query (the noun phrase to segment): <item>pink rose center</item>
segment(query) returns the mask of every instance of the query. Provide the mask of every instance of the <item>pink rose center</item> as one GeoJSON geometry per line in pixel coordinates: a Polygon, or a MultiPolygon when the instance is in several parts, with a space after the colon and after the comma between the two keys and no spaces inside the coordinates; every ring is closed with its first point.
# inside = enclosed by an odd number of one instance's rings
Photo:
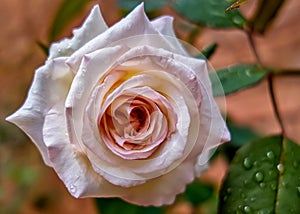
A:
{"type": "Polygon", "coordinates": [[[171,107],[167,100],[159,93],[147,87],[146,92],[151,95],[151,97],[138,94],[123,94],[116,98],[108,107],[98,121],[98,127],[102,140],[111,151],[118,156],[125,159],[145,159],[152,155],[171,133],[175,132],[176,116],[170,113],[171,107]]]}

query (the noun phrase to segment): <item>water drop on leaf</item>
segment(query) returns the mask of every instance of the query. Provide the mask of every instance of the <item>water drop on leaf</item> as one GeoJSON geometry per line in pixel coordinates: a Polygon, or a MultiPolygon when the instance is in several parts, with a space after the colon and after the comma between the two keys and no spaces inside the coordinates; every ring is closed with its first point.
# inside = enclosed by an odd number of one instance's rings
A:
{"type": "Polygon", "coordinates": [[[259,182],[263,181],[264,177],[263,173],[261,172],[256,172],[254,176],[255,181],[259,182]]]}
{"type": "Polygon", "coordinates": [[[268,159],[273,160],[274,160],[275,156],[273,152],[272,151],[268,151],[270,152],[267,152],[267,155],[268,159]]]}
{"type": "Polygon", "coordinates": [[[245,207],[243,208],[246,214],[247,213],[251,213],[251,208],[250,207],[246,205],[247,206],[243,206],[245,207]]]}
{"type": "Polygon", "coordinates": [[[243,167],[246,169],[251,169],[252,167],[252,162],[250,158],[246,157],[243,162],[243,167]]]}
{"type": "Polygon", "coordinates": [[[284,166],[282,164],[278,164],[277,167],[278,171],[281,173],[283,173],[284,169],[284,166]]]}

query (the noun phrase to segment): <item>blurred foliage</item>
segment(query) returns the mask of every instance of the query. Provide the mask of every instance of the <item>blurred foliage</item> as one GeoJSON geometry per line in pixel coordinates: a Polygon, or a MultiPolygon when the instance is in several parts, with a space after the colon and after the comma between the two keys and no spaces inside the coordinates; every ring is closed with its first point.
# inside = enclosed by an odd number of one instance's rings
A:
{"type": "Polygon", "coordinates": [[[251,19],[250,23],[250,27],[252,31],[256,31],[262,34],[264,33],[271,24],[278,13],[282,7],[285,0],[261,0],[257,2],[259,4],[255,12],[254,17],[251,19]]]}
{"type": "Polygon", "coordinates": [[[257,84],[258,83],[266,76],[267,72],[267,70],[263,69],[256,65],[252,65],[240,64],[221,69],[216,72],[218,79],[210,79],[212,80],[212,84],[214,96],[220,96],[227,95],[234,92],[244,89],[257,84]],[[219,88],[219,82],[216,81],[220,81],[223,88],[219,88]]]}
{"type": "Polygon", "coordinates": [[[231,11],[227,13],[224,12],[230,4],[228,2],[221,0],[178,0],[173,3],[173,6],[178,13],[185,18],[190,21],[196,24],[200,25],[204,25],[209,27],[220,28],[243,28],[246,22],[245,18],[241,14],[241,13],[236,10],[231,11]]]}
{"type": "Polygon", "coordinates": [[[90,1],[88,0],[63,0],[58,11],[55,16],[54,20],[51,26],[49,34],[49,42],[51,42],[58,39],[61,34],[69,23],[81,13],[90,1]]]}
{"type": "Polygon", "coordinates": [[[123,213],[134,214],[142,214],[140,213],[147,214],[157,214],[164,213],[164,208],[162,207],[152,207],[154,206],[145,207],[137,206],[126,202],[118,198],[97,198],[96,201],[97,206],[101,214],[118,214],[122,211],[123,213]]]}
{"type": "Polygon", "coordinates": [[[300,163],[300,147],[293,142],[281,136],[273,136],[262,138],[247,144],[239,150],[233,160],[226,178],[220,191],[219,206],[219,213],[225,214],[230,213],[300,213],[300,208],[299,204],[300,200],[299,189],[299,177],[294,175],[299,175],[298,170],[300,163]]]}

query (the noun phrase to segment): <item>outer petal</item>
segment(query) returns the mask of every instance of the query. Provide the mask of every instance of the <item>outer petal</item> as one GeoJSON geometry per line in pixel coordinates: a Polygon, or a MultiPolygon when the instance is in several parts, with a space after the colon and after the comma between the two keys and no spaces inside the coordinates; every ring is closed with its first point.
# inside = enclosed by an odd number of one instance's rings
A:
{"type": "Polygon", "coordinates": [[[173,203],[177,194],[184,192],[185,187],[188,183],[192,182],[194,178],[194,174],[193,170],[194,164],[193,162],[184,162],[178,167],[172,171],[165,175],[156,179],[151,180],[146,183],[129,189],[122,195],[120,197],[129,202],[140,205],[145,206],[153,205],[156,206],[160,206],[173,203]]]}
{"type": "Polygon", "coordinates": [[[81,27],[73,31],[73,38],[69,39],[65,39],[59,42],[55,43],[52,44],[50,48],[49,59],[51,59],[62,56],[69,56],[85,44],[103,32],[108,28],[102,16],[98,5],[97,5],[92,8],[92,9],[89,15],[81,27]]]}
{"type": "Polygon", "coordinates": [[[198,160],[195,166],[196,175],[199,176],[207,167],[207,163],[210,157],[210,151],[215,148],[222,143],[230,140],[230,134],[223,119],[219,109],[213,97],[212,92],[211,83],[208,75],[208,71],[205,63],[201,60],[196,59],[192,58],[183,57],[179,55],[175,55],[175,59],[190,66],[195,72],[199,79],[201,83],[202,100],[200,110],[201,124],[199,132],[199,137],[198,141],[202,143],[199,148],[195,148],[190,156],[198,155],[198,160]],[[199,150],[202,150],[199,156],[199,150]]]}
{"type": "Polygon", "coordinates": [[[151,21],[152,26],[161,34],[167,36],[166,39],[171,43],[174,48],[178,50],[178,53],[186,56],[187,55],[188,55],[184,48],[183,47],[180,43],[175,34],[173,27],[173,21],[174,21],[173,17],[169,16],[160,16],[162,17],[158,17],[158,18],[151,21]]]}
{"type": "Polygon", "coordinates": [[[169,40],[177,40],[176,37],[167,37],[158,32],[152,25],[144,11],[143,3],[138,6],[126,17],[111,27],[106,31],[89,42],[80,49],[73,54],[68,61],[68,63],[72,68],[73,72],[76,72],[80,64],[80,59],[86,54],[90,53],[108,46],[125,45],[131,48],[138,46],[148,45],[159,48],[163,48],[172,52],[183,54],[181,49],[174,46],[169,40]]]}
{"type": "Polygon", "coordinates": [[[45,143],[48,149],[49,157],[53,167],[60,178],[74,197],[88,197],[95,196],[104,197],[102,196],[111,197],[117,197],[119,192],[122,192],[121,188],[114,186],[102,179],[102,177],[95,173],[91,167],[89,161],[84,154],[79,151],[74,145],[70,143],[66,135],[67,131],[64,108],[64,102],[62,101],[53,106],[53,107],[45,116],[45,120],[43,130],[45,143]]]}
{"type": "Polygon", "coordinates": [[[12,115],[7,118],[8,121],[14,123],[22,129],[31,139],[39,149],[46,164],[50,166],[52,165],[48,157],[47,149],[44,142],[43,137],[43,130],[44,118],[47,111],[60,100],[64,100],[67,94],[70,84],[72,80],[72,74],[69,68],[65,63],[63,58],[54,60],[48,61],[45,65],[39,68],[36,72],[32,85],[30,89],[26,100],[22,107],[16,112],[12,115]]]}

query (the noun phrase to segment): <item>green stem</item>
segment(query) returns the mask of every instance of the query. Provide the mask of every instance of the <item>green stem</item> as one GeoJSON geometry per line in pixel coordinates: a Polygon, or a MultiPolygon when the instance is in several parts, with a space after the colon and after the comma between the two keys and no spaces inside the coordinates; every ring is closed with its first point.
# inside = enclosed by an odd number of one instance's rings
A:
{"type": "Polygon", "coordinates": [[[285,136],[285,130],[282,118],[281,118],[278,106],[276,100],[274,88],[273,74],[271,72],[267,77],[269,90],[272,104],[274,109],[274,112],[281,129],[282,135],[285,136]]]}
{"type": "MultiPolygon", "coordinates": [[[[285,136],[285,131],[282,119],[279,112],[278,106],[276,100],[274,89],[273,76],[274,75],[273,73],[269,73],[267,77],[268,81],[268,85],[271,99],[272,105],[273,106],[276,118],[280,126],[281,130],[283,136],[285,136]]],[[[247,35],[250,45],[255,56],[257,63],[260,67],[263,67],[259,55],[257,51],[251,31],[246,29],[245,31],[247,35]]]]}
{"type": "Polygon", "coordinates": [[[250,44],[250,48],[251,47],[255,57],[258,65],[261,66],[262,66],[262,64],[260,58],[258,54],[258,52],[256,48],[252,34],[252,32],[248,30],[245,30],[245,31],[247,35],[248,40],[250,44]]]}

